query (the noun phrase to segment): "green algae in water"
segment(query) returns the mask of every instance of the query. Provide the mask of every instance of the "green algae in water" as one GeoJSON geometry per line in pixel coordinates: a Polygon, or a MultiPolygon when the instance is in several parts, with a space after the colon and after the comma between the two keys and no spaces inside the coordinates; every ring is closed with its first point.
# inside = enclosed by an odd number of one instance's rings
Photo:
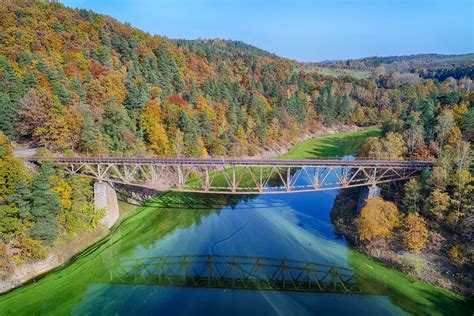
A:
{"type": "Polygon", "coordinates": [[[333,231],[329,230],[330,224],[328,216],[335,194],[317,192],[296,197],[288,195],[255,197],[244,201],[236,197],[195,195],[168,193],[148,201],[135,214],[122,222],[115,231],[79,255],[67,266],[33,283],[0,297],[0,315],[10,315],[125,314],[144,314],[159,311],[163,313],[184,314],[194,312],[198,314],[215,314],[230,310],[240,302],[246,305],[240,312],[287,313],[292,311],[308,315],[317,310],[323,314],[330,314],[336,310],[342,313],[373,315],[382,312],[386,314],[449,314],[460,315],[469,314],[468,302],[460,297],[427,284],[408,279],[403,274],[387,268],[348,247],[344,240],[336,239],[333,231]],[[226,291],[214,289],[193,289],[138,285],[130,286],[113,284],[114,278],[111,272],[118,268],[122,259],[156,255],[187,254],[196,253],[231,253],[235,255],[258,255],[329,262],[336,261],[351,268],[355,273],[364,296],[333,294],[308,294],[277,292],[226,291]]]}
{"type": "Polygon", "coordinates": [[[198,197],[180,194],[166,194],[148,201],[142,206],[138,208],[135,214],[122,221],[114,231],[81,253],[74,257],[68,265],[35,282],[20,288],[0,297],[0,315],[69,315],[74,306],[78,304],[90,284],[111,282],[110,270],[115,268],[118,260],[133,253],[135,245],[139,244],[145,247],[165,235],[180,227],[186,227],[198,222],[213,211],[217,213],[218,209],[208,207],[196,208],[201,203],[207,203],[211,200],[218,205],[225,201],[223,197],[204,200],[198,197]]]}

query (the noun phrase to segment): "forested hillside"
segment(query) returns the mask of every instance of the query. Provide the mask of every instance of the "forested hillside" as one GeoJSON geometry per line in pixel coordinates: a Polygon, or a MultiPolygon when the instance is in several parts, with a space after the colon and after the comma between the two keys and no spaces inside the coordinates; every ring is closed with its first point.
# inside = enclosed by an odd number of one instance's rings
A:
{"type": "Polygon", "coordinates": [[[369,57],[359,59],[335,62],[337,63],[323,62],[322,64],[338,66],[336,64],[344,64],[351,68],[365,70],[378,67],[383,66],[392,71],[406,71],[412,68],[427,67],[427,68],[457,66],[472,66],[474,62],[474,54],[455,55],[429,54],[419,54],[404,56],[369,57]]]}
{"type": "MultiPolygon", "coordinates": [[[[59,4],[50,4],[37,1],[19,1],[14,4],[0,4],[1,30],[0,85],[0,127],[12,140],[32,140],[34,145],[46,147],[54,151],[76,151],[92,154],[140,153],[147,149],[149,153],[160,156],[188,155],[193,156],[240,154],[257,151],[262,146],[272,146],[277,139],[288,141],[295,137],[297,131],[314,128],[316,117],[312,100],[315,83],[303,78],[292,63],[242,43],[218,40],[197,42],[179,41],[175,42],[159,36],[152,36],[108,17],[84,10],[71,10],[59,4]]],[[[336,99],[342,99],[344,91],[334,84],[333,93],[339,90],[336,99]]]]}
{"type": "Polygon", "coordinates": [[[158,36],[153,36],[108,17],[84,10],[72,10],[60,4],[50,4],[39,1],[25,0],[0,3],[1,32],[0,61],[0,127],[11,140],[32,142],[32,146],[43,146],[53,151],[109,154],[148,153],[160,156],[212,156],[253,154],[266,147],[275,146],[277,142],[289,142],[301,133],[316,129],[319,124],[347,123],[363,126],[381,122],[383,116],[400,108],[407,113],[418,107],[418,99],[431,98],[436,104],[436,99],[454,91],[458,99],[467,94],[464,82],[451,82],[447,85],[429,81],[419,83],[419,87],[399,89],[382,89],[372,80],[337,79],[299,71],[298,64],[242,43],[222,40],[174,41],[158,36]]]}

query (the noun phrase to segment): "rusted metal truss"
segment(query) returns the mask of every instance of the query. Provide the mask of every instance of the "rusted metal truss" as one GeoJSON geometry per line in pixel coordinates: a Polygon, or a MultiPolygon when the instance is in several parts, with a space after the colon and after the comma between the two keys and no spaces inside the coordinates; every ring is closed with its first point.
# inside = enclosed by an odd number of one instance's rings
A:
{"type": "Polygon", "coordinates": [[[112,283],[129,284],[137,284],[188,287],[223,288],[228,289],[263,290],[332,293],[344,293],[348,294],[359,293],[354,273],[349,269],[311,262],[260,257],[209,255],[195,255],[191,256],[172,256],[126,260],[121,261],[118,268],[114,269],[112,283]]]}
{"type": "MultiPolygon", "coordinates": [[[[375,185],[382,183],[409,179],[415,177],[422,169],[434,165],[430,161],[389,161],[367,160],[236,160],[214,159],[163,159],[141,158],[79,158],[61,157],[63,158],[48,158],[53,164],[63,165],[67,172],[91,177],[101,181],[139,186],[159,190],[168,190],[186,192],[215,193],[224,194],[268,194],[319,191],[360,186],[375,185]]],[[[30,157],[26,160],[32,161],[45,160],[42,158],[30,157]]]]}

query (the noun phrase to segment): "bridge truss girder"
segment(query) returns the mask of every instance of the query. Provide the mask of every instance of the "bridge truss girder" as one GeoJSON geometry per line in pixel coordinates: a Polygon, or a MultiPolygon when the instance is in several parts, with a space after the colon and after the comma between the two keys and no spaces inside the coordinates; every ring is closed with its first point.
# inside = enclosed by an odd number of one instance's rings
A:
{"type": "Polygon", "coordinates": [[[211,165],[158,163],[154,164],[126,163],[101,163],[71,162],[63,164],[67,172],[91,177],[101,181],[139,186],[159,190],[167,190],[185,192],[229,194],[268,194],[306,192],[336,189],[369,185],[374,186],[383,183],[409,179],[417,176],[424,166],[414,165],[352,165],[300,165],[226,164],[211,165]]]}

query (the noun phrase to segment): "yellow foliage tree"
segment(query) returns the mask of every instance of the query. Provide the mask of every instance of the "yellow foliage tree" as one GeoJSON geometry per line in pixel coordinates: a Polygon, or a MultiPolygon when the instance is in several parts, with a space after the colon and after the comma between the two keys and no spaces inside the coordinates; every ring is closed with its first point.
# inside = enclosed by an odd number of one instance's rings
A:
{"type": "Polygon", "coordinates": [[[455,146],[457,144],[462,140],[462,133],[458,126],[454,126],[449,133],[447,140],[447,145],[451,145],[455,146]]]}
{"type": "Polygon", "coordinates": [[[355,124],[361,124],[365,123],[365,114],[363,110],[360,106],[356,106],[355,110],[350,114],[350,121],[355,124]]]}
{"type": "Polygon", "coordinates": [[[1,158],[7,155],[12,155],[13,152],[9,143],[8,139],[4,133],[0,130],[0,158],[1,158]]]}
{"type": "Polygon", "coordinates": [[[208,153],[204,142],[200,136],[197,143],[197,146],[199,150],[199,157],[202,158],[206,158],[208,157],[208,153]]]}
{"type": "Polygon", "coordinates": [[[146,131],[152,128],[152,126],[155,122],[160,120],[161,118],[161,111],[160,104],[158,99],[151,99],[142,110],[142,128],[146,131]]]}
{"type": "Polygon", "coordinates": [[[13,156],[13,152],[9,144],[7,137],[0,130],[0,203],[3,202],[6,197],[14,193],[15,188],[19,182],[27,177],[27,172],[23,162],[13,156]]]}
{"type": "Polygon", "coordinates": [[[463,251],[460,244],[457,244],[450,248],[449,253],[449,255],[452,261],[456,265],[460,267],[461,266],[464,264],[465,260],[464,261],[463,251]]]}
{"type": "Polygon", "coordinates": [[[433,169],[430,176],[427,181],[427,184],[436,189],[442,191],[445,189],[449,182],[449,177],[447,169],[440,166],[437,166],[433,168],[433,169]]]}
{"type": "Polygon", "coordinates": [[[425,220],[417,213],[409,213],[404,219],[402,235],[403,241],[406,247],[411,250],[415,251],[419,251],[423,249],[426,245],[428,241],[428,231],[425,220]]]}
{"type": "Polygon", "coordinates": [[[399,212],[395,204],[386,201],[378,197],[375,197],[367,199],[366,205],[361,211],[360,217],[359,236],[361,241],[369,241],[380,237],[382,238],[389,237],[391,230],[399,225],[399,212]]]}
{"type": "Polygon", "coordinates": [[[427,211],[433,214],[437,220],[443,220],[446,216],[449,208],[451,204],[451,200],[450,195],[444,192],[439,189],[435,189],[429,196],[427,199],[427,211]]]}
{"type": "Polygon", "coordinates": [[[468,105],[465,102],[452,106],[451,110],[452,110],[455,120],[458,124],[462,124],[462,122],[464,118],[464,116],[468,110],[468,105]]]}
{"type": "Polygon", "coordinates": [[[247,137],[244,129],[242,125],[239,124],[237,130],[236,134],[237,138],[243,145],[247,145],[248,143],[247,137]]]}
{"type": "Polygon", "coordinates": [[[142,127],[145,133],[145,136],[147,140],[147,147],[149,151],[156,155],[160,157],[164,157],[170,155],[170,147],[169,140],[167,136],[166,132],[161,122],[161,109],[159,103],[157,99],[151,99],[148,103],[144,108],[142,112],[142,127]]]}
{"type": "Polygon", "coordinates": [[[366,142],[359,151],[358,155],[362,157],[367,157],[381,159],[393,159],[398,160],[402,159],[406,151],[405,143],[402,135],[398,133],[389,132],[384,139],[380,139],[373,137],[369,137],[366,142]]]}
{"type": "Polygon", "coordinates": [[[51,191],[57,194],[60,200],[61,205],[63,210],[68,210],[71,208],[72,204],[72,189],[70,185],[63,179],[62,179],[58,176],[55,175],[51,177],[51,191]]]}
{"type": "Polygon", "coordinates": [[[375,137],[368,137],[364,145],[359,149],[358,154],[359,157],[377,158],[381,158],[383,149],[382,143],[379,138],[375,137]]]}
{"type": "Polygon", "coordinates": [[[169,141],[164,128],[160,123],[153,124],[153,129],[150,130],[148,134],[148,149],[152,152],[158,156],[163,157],[169,155],[170,149],[169,145],[169,141]]]}

